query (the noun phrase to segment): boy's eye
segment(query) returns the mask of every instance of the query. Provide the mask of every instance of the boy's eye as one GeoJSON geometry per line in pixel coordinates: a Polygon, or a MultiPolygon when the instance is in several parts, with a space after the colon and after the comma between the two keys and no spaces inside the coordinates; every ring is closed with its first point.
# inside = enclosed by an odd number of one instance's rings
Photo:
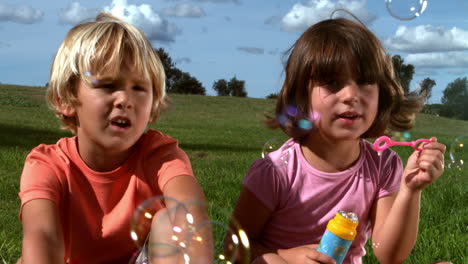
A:
{"type": "Polygon", "coordinates": [[[101,88],[108,89],[114,89],[115,87],[116,86],[112,83],[105,83],[103,84],[99,84],[100,89],[101,88]]]}
{"type": "Polygon", "coordinates": [[[146,91],[146,88],[142,86],[134,86],[134,90],[139,91],[146,91]]]}

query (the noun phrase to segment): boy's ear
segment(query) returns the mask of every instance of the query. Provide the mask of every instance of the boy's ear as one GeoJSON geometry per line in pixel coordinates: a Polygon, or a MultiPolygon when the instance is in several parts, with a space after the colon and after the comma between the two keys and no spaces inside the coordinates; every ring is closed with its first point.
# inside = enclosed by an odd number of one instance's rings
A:
{"type": "Polygon", "coordinates": [[[75,107],[69,104],[65,103],[64,103],[59,99],[57,99],[57,102],[59,106],[60,111],[62,114],[63,115],[69,117],[73,117],[76,115],[76,111],[75,107]]]}

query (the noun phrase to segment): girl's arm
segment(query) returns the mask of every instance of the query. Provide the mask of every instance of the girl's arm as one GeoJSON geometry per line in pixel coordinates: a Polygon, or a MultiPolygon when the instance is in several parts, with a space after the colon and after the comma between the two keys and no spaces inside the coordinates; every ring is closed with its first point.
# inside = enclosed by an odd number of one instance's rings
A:
{"type": "Polygon", "coordinates": [[[36,199],[28,202],[23,206],[22,211],[23,238],[22,247],[22,256],[19,262],[25,264],[33,263],[38,264],[64,264],[64,244],[61,225],[56,205],[52,201],[45,199],[36,199]]]}
{"type": "Polygon", "coordinates": [[[250,253],[252,262],[257,257],[267,253],[277,253],[276,250],[270,249],[263,246],[259,243],[260,235],[272,212],[261,202],[257,199],[255,195],[247,189],[243,188],[240,193],[237,203],[234,209],[233,216],[244,230],[248,236],[250,244],[250,253]]]}
{"type": "Polygon", "coordinates": [[[372,237],[373,251],[380,263],[402,263],[410,254],[415,244],[418,232],[421,191],[441,176],[443,170],[445,145],[436,142],[436,138],[431,138],[432,142],[425,144],[422,151],[415,151],[409,158],[403,174],[399,192],[380,198],[373,207],[371,212],[372,230],[372,237]]]}
{"type": "Polygon", "coordinates": [[[333,259],[326,255],[316,251],[317,245],[305,245],[288,249],[271,249],[264,246],[260,243],[261,234],[272,213],[254,194],[245,188],[243,188],[241,192],[234,210],[233,216],[239,223],[248,235],[251,248],[250,251],[251,261],[255,261],[255,263],[283,263],[282,260],[287,263],[291,264],[302,263],[322,263],[326,264],[331,263],[336,263],[333,259]],[[273,253],[279,255],[274,257],[269,253],[273,253]]]}

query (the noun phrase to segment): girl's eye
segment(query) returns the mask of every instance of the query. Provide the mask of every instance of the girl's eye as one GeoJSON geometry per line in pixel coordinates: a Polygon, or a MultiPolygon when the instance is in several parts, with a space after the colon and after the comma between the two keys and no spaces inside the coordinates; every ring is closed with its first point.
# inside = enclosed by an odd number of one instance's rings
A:
{"type": "Polygon", "coordinates": [[[328,90],[332,92],[336,92],[339,91],[340,87],[340,85],[338,81],[334,80],[327,82],[325,86],[326,86],[328,90]]]}
{"type": "Polygon", "coordinates": [[[371,83],[367,81],[363,80],[358,80],[356,83],[359,85],[370,85],[371,83]]]}

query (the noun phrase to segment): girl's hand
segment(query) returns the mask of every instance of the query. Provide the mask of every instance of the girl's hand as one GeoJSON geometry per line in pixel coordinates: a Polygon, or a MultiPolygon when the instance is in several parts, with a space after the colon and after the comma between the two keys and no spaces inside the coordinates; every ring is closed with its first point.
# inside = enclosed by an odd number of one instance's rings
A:
{"type": "Polygon", "coordinates": [[[405,168],[402,181],[402,188],[405,188],[411,191],[419,191],[424,189],[442,175],[444,168],[444,154],[446,149],[445,145],[437,142],[437,138],[432,137],[430,143],[423,143],[422,147],[423,151],[416,151],[409,157],[406,168],[405,168]]]}
{"type": "Polygon", "coordinates": [[[334,259],[322,253],[317,251],[318,244],[310,244],[288,249],[282,249],[278,250],[278,254],[289,264],[334,264],[336,263],[334,259]]]}

